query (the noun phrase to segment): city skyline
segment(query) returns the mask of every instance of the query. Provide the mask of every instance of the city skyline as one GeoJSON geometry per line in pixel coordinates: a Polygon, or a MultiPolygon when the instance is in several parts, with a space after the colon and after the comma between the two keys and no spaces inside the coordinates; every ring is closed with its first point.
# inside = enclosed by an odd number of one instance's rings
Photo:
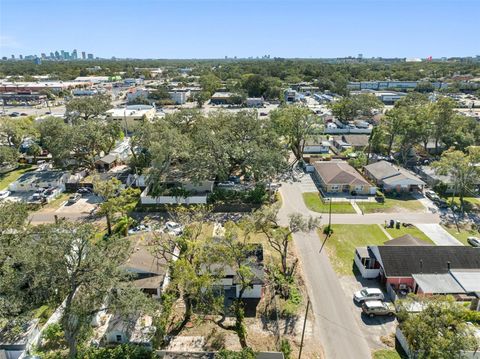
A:
{"type": "Polygon", "coordinates": [[[46,48],[67,49],[85,49],[101,58],[216,58],[232,57],[245,58],[270,53],[271,57],[326,58],[353,56],[362,53],[366,57],[405,57],[434,58],[478,55],[480,51],[476,37],[478,31],[474,22],[465,20],[462,14],[479,12],[480,4],[473,0],[446,0],[432,1],[396,0],[390,1],[370,0],[356,1],[350,0],[326,1],[300,0],[293,5],[283,0],[233,1],[206,0],[200,1],[141,0],[134,3],[114,0],[57,2],[53,0],[23,1],[2,0],[0,6],[0,56],[5,57],[45,53],[46,48]],[[38,27],[38,19],[52,19],[56,25],[38,27]],[[22,19],[22,26],[18,26],[18,18],[22,19]],[[461,32],[462,42],[457,38],[461,32]]]}

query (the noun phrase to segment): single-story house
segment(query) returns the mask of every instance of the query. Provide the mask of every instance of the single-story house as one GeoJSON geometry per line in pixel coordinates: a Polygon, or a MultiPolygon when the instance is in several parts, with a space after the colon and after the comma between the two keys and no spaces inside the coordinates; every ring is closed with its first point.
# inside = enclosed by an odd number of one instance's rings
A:
{"type": "Polygon", "coordinates": [[[232,93],[228,92],[215,92],[212,96],[210,100],[211,105],[212,104],[219,105],[223,105],[232,104],[236,95],[232,93]]]}
{"type": "Polygon", "coordinates": [[[333,144],[338,150],[342,151],[351,148],[356,151],[363,151],[367,148],[369,139],[369,135],[359,134],[354,135],[344,135],[334,138],[333,144]]]}
{"type": "MultiPolygon", "coordinates": [[[[245,254],[246,260],[243,265],[248,266],[253,274],[252,287],[245,290],[243,294],[242,299],[245,305],[245,316],[255,316],[257,306],[263,295],[264,278],[265,274],[263,252],[263,248],[261,244],[252,244],[245,254]]],[[[217,288],[222,292],[224,299],[225,307],[229,308],[235,299],[239,297],[241,288],[241,282],[236,270],[229,266],[222,265],[217,267],[211,265],[210,269],[217,270],[223,276],[217,284],[217,288]]]]}
{"type": "Polygon", "coordinates": [[[254,108],[263,107],[264,103],[264,101],[263,97],[254,98],[252,97],[246,99],[246,105],[251,108],[254,107],[254,108]]]}
{"type": "MultiPolygon", "coordinates": [[[[371,246],[356,248],[355,253],[354,262],[364,278],[374,278],[379,277],[382,282],[386,285],[390,285],[393,289],[404,289],[410,291],[418,290],[415,285],[415,275],[419,278],[420,284],[425,283],[432,278],[422,277],[417,275],[432,274],[446,274],[453,270],[458,270],[461,272],[473,270],[480,270],[480,254],[477,248],[462,246],[443,246],[427,245],[419,243],[412,245],[389,245],[371,246]]],[[[448,282],[444,282],[443,286],[448,286],[448,282]]],[[[472,280],[466,277],[464,281],[472,280]]]]}
{"type": "Polygon", "coordinates": [[[354,191],[358,194],[368,195],[369,194],[375,194],[376,190],[376,187],[372,185],[358,172],[346,162],[340,161],[330,161],[328,162],[317,162],[313,163],[314,171],[314,176],[324,191],[328,193],[337,193],[346,192],[350,193],[354,191]]]}
{"type": "Polygon", "coordinates": [[[339,138],[334,138],[333,141],[333,145],[337,150],[341,152],[351,149],[352,147],[349,143],[341,139],[341,137],[339,138]]]}
{"type": "Polygon", "coordinates": [[[40,171],[36,171],[26,172],[15,181],[9,185],[9,190],[13,192],[19,191],[20,192],[27,192],[34,191],[40,188],[46,188],[51,187],[58,188],[62,193],[65,189],[65,184],[69,178],[69,173],[65,171],[47,170],[40,171]]]}
{"type": "Polygon", "coordinates": [[[303,153],[306,154],[325,154],[329,153],[330,147],[330,142],[325,140],[317,140],[311,139],[313,140],[309,140],[304,144],[304,148],[303,153]]]}
{"type": "MultiPolygon", "coordinates": [[[[454,181],[450,175],[442,175],[438,174],[432,166],[418,166],[414,168],[415,172],[419,175],[422,180],[424,180],[429,187],[433,188],[439,185],[445,186],[445,193],[450,194],[454,192],[454,181]]],[[[479,191],[480,189],[480,179],[479,179],[473,191],[479,191]]]]}
{"type": "Polygon", "coordinates": [[[416,175],[405,169],[394,165],[386,161],[383,160],[364,166],[364,171],[365,175],[386,192],[394,191],[399,192],[410,192],[420,190],[422,190],[425,183],[419,178],[416,175]]]}
{"type": "Polygon", "coordinates": [[[98,172],[107,172],[111,169],[117,166],[119,163],[117,156],[114,154],[107,154],[95,162],[95,166],[98,172]]]}
{"type": "Polygon", "coordinates": [[[132,277],[133,284],[140,290],[147,294],[148,294],[155,298],[159,298],[163,290],[169,282],[169,273],[168,264],[165,258],[154,256],[151,251],[148,241],[143,238],[149,235],[147,234],[140,236],[134,236],[130,237],[132,248],[132,252],[126,263],[122,266],[132,277]]]}

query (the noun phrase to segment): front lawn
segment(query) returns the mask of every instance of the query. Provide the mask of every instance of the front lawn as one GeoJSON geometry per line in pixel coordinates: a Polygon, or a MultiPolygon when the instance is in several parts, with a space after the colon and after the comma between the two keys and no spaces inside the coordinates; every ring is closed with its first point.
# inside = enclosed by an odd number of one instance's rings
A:
{"type": "Polygon", "coordinates": [[[384,203],[374,202],[366,202],[360,201],[356,202],[361,209],[364,213],[377,213],[381,212],[385,213],[406,212],[420,212],[424,210],[424,207],[421,202],[412,197],[409,196],[404,198],[392,198],[386,197],[384,203]]]}
{"type": "Polygon", "coordinates": [[[447,231],[458,240],[463,244],[467,246],[470,246],[467,241],[467,238],[471,236],[478,237],[480,237],[480,233],[477,231],[472,229],[466,228],[460,228],[460,232],[458,232],[456,227],[455,225],[452,227],[443,226],[446,231],[447,231]]]}
{"type": "Polygon", "coordinates": [[[36,166],[30,165],[20,165],[16,169],[9,172],[0,174],[0,190],[8,189],[7,188],[10,183],[14,182],[15,181],[22,175],[27,172],[28,172],[32,171],[36,169],[36,166]]]}
{"type": "Polygon", "coordinates": [[[425,241],[429,244],[435,245],[433,244],[435,244],[426,234],[416,227],[405,227],[401,226],[400,229],[392,228],[386,228],[386,231],[394,238],[395,238],[408,234],[425,241]]]}
{"type": "MultiPolygon", "coordinates": [[[[306,193],[303,193],[303,198],[306,205],[310,210],[321,213],[329,213],[330,204],[328,202],[324,203],[323,202],[318,192],[310,192],[306,193]]],[[[356,213],[355,211],[349,202],[333,202],[331,207],[332,213],[356,213]]]]}
{"type": "Polygon", "coordinates": [[[399,354],[395,349],[380,349],[382,350],[378,350],[373,353],[373,359],[400,359],[405,358],[399,354]]]}
{"type": "MultiPolygon", "coordinates": [[[[389,239],[377,224],[368,225],[332,225],[333,230],[333,234],[327,241],[325,245],[333,267],[336,272],[341,275],[352,275],[355,248],[370,245],[381,245],[389,239]]],[[[319,236],[322,243],[325,238],[325,236],[321,230],[319,230],[319,236]]]]}
{"type": "MultiPolygon", "coordinates": [[[[464,197],[464,202],[465,208],[463,209],[467,212],[472,211],[480,211],[480,198],[474,197],[464,197]]],[[[453,200],[453,204],[458,208],[460,208],[460,201],[459,197],[455,196],[453,200]]],[[[445,198],[449,206],[452,204],[452,197],[450,196],[446,196],[445,198]]]]}

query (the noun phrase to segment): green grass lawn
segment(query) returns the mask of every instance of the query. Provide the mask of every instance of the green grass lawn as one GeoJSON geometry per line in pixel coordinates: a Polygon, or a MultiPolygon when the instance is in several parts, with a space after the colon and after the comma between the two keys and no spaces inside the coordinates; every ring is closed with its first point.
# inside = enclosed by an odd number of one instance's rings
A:
{"type": "Polygon", "coordinates": [[[478,231],[460,228],[460,232],[458,232],[456,226],[450,227],[443,226],[445,230],[446,230],[453,236],[463,244],[467,246],[470,246],[467,241],[467,237],[473,236],[475,237],[479,237],[480,239],[480,234],[478,231]]]}
{"type": "Polygon", "coordinates": [[[36,166],[28,165],[20,165],[18,168],[12,171],[6,173],[0,174],[0,190],[2,190],[7,189],[8,185],[16,180],[22,175],[27,172],[32,171],[36,169],[36,166]]]}
{"type": "Polygon", "coordinates": [[[374,352],[373,353],[373,359],[400,359],[405,358],[399,354],[395,349],[382,349],[374,352]]]}
{"type": "Polygon", "coordinates": [[[421,202],[417,200],[412,197],[408,197],[404,198],[385,198],[385,203],[371,202],[357,202],[357,205],[361,208],[364,213],[377,213],[382,212],[387,213],[402,212],[406,211],[413,212],[418,212],[424,210],[424,207],[421,202]]]}
{"type": "MultiPolygon", "coordinates": [[[[464,197],[465,207],[465,211],[480,211],[480,198],[474,197],[464,197]]],[[[454,205],[458,207],[460,207],[460,202],[459,197],[455,196],[453,201],[454,205]]],[[[452,198],[451,195],[449,198],[448,195],[445,199],[449,206],[452,202],[452,198]]]]}
{"type": "MultiPolygon", "coordinates": [[[[318,192],[309,192],[307,193],[303,193],[303,198],[306,205],[310,210],[321,213],[329,213],[329,209],[330,203],[323,203],[318,192]]],[[[349,202],[332,202],[332,213],[356,213],[355,211],[349,202]]]]}
{"type": "Polygon", "coordinates": [[[67,201],[70,195],[71,194],[65,193],[61,193],[59,196],[50,202],[43,206],[43,209],[51,210],[52,209],[58,209],[63,202],[67,201]]]}
{"type": "Polygon", "coordinates": [[[419,229],[416,227],[405,227],[401,226],[400,229],[392,228],[386,228],[386,231],[394,238],[396,238],[402,236],[406,234],[409,234],[415,237],[423,240],[429,243],[430,244],[435,244],[428,236],[419,229]]]}
{"type": "MultiPolygon", "coordinates": [[[[338,274],[345,275],[351,275],[353,272],[353,261],[355,248],[368,245],[380,245],[389,239],[388,238],[378,225],[336,225],[332,225],[333,231],[333,235],[326,241],[326,248],[334,269],[338,274]]],[[[323,241],[325,236],[320,229],[319,234],[320,240],[323,241]]]]}

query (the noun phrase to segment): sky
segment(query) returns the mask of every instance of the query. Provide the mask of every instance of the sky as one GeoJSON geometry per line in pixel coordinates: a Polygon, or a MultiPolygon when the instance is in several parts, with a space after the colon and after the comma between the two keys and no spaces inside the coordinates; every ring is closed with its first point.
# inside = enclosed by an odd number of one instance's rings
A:
{"type": "Polygon", "coordinates": [[[0,0],[0,56],[39,54],[62,49],[71,52],[74,48],[100,57],[161,58],[213,58],[257,56],[315,58],[354,56],[361,54],[365,57],[442,57],[480,55],[480,0],[184,0],[0,0]]]}

